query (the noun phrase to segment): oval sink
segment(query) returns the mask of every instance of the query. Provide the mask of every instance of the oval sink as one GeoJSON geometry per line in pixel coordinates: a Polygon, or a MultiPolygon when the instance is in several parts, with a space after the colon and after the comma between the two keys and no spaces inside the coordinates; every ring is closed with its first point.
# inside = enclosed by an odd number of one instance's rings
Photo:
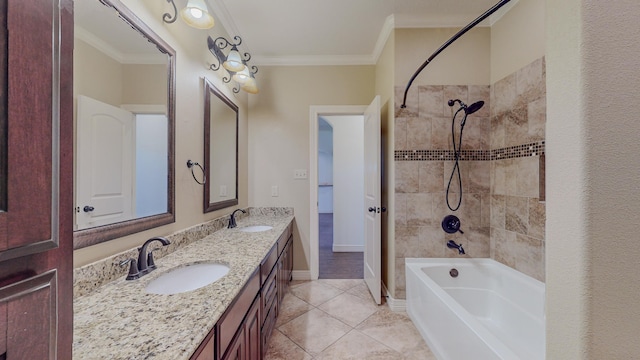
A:
{"type": "Polygon", "coordinates": [[[239,229],[240,231],[247,232],[259,232],[266,231],[272,229],[272,226],[260,225],[255,225],[253,226],[248,226],[240,228],[239,229]]]}
{"type": "Polygon", "coordinates": [[[229,266],[218,263],[197,263],[171,270],[163,274],[149,283],[145,289],[147,293],[160,294],[165,294],[163,295],[182,293],[198,289],[214,282],[218,280],[227,274],[229,270],[229,266]]]}

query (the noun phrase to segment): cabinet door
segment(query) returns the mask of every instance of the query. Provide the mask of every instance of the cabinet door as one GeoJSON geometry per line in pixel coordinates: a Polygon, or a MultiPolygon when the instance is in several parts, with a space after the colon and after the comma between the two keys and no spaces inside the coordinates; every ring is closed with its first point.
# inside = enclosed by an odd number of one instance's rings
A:
{"type": "Polygon", "coordinates": [[[0,358],[17,359],[71,359],[72,315],[72,215],[73,133],[72,100],[73,4],[71,0],[0,0],[0,358]]]}
{"type": "Polygon", "coordinates": [[[246,346],[245,344],[247,360],[257,360],[261,358],[261,332],[259,311],[260,298],[257,297],[247,315],[245,326],[246,346]]]}
{"type": "Polygon", "coordinates": [[[233,341],[229,347],[227,352],[222,360],[242,360],[246,359],[246,345],[245,347],[246,336],[244,326],[240,329],[239,329],[237,338],[233,341]]]}

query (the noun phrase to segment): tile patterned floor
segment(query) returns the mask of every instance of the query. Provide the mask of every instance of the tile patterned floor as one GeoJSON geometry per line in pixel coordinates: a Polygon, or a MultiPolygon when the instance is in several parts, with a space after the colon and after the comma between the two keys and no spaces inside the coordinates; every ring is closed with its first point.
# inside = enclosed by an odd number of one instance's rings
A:
{"type": "Polygon", "coordinates": [[[385,305],[377,306],[372,300],[362,279],[323,279],[315,281],[292,283],[289,292],[284,298],[277,323],[270,340],[266,360],[349,359],[386,360],[436,360],[406,313],[394,313],[385,305]]]}

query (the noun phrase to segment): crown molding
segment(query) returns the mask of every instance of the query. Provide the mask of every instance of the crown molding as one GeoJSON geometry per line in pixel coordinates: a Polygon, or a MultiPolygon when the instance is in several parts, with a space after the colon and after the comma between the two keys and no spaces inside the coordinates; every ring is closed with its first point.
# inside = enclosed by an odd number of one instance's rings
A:
{"type": "MultiPolygon", "coordinates": [[[[265,56],[253,55],[252,62],[257,65],[264,66],[324,66],[347,65],[375,65],[379,58],[389,37],[395,28],[461,28],[467,25],[470,21],[467,16],[452,15],[448,16],[437,15],[430,16],[406,14],[392,14],[387,17],[378,36],[374,49],[370,55],[333,55],[317,56],[313,55],[307,56],[265,56]]],[[[241,36],[234,21],[225,5],[221,2],[207,1],[208,5],[212,8],[219,21],[228,32],[241,36]]],[[[512,8],[521,0],[512,0],[477,26],[479,27],[491,27],[497,22],[512,8]]],[[[243,43],[243,49],[251,53],[247,45],[243,43]]]]}

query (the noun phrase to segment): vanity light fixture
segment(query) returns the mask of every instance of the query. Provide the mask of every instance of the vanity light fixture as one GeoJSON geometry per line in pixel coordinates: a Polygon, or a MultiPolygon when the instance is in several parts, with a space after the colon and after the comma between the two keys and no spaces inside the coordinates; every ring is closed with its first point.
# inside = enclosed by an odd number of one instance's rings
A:
{"type": "Polygon", "coordinates": [[[217,71],[222,67],[228,72],[229,76],[223,76],[223,82],[228,83],[232,80],[238,85],[233,88],[233,92],[237,93],[242,90],[252,94],[258,94],[258,89],[257,84],[255,79],[255,75],[258,71],[258,67],[247,65],[251,58],[250,54],[246,52],[242,54],[238,51],[238,47],[243,40],[238,36],[233,37],[235,44],[223,37],[218,37],[215,40],[209,36],[207,42],[209,50],[214,56],[216,61],[209,66],[209,70],[217,71]],[[226,56],[223,51],[228,47],[232,48],[226,56]]]}
{"type": "MultiPolygon", "coordinates": [[[[187,5],[180,11],[180,15],[184,22],[190,26],[199,29],[211,29],[214,25],[214,20],[208,10],[205,0],[188,0],[187,5]]],[[[173,15],[166,13],[163,16],[163,21],[167,23],[172,23],[176,21],[177,15],[177,9],[174,0],[165,0],[173,6],[173,15]]]]}

